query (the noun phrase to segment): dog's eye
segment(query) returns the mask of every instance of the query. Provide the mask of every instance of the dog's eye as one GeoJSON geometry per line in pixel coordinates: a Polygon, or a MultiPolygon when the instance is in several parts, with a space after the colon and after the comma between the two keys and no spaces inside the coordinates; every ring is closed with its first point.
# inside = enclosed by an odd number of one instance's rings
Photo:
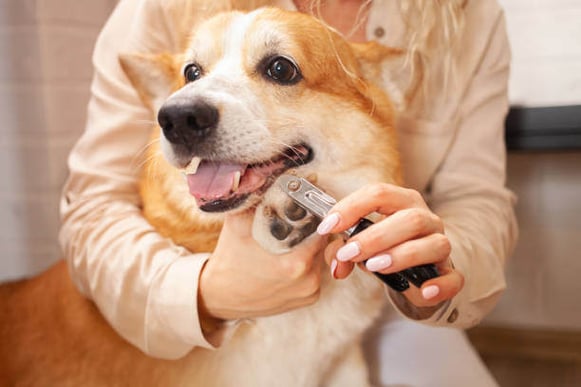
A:
{"type": "Polygon", "coordinates": [[[185,80],[187,83],[195,81],[201,77],[202,73],[200,67],[195,64],[188,64],[184,69],[184,76],[185,80]]]}
{"type": "Polygon", "coordinates": [[[266,67],[266,75],[273,80],[278,83],[283,84],[294,84],[300,80],[301,75],[296,65],[290,60],[284,57],[275,57],[270,61],[266,67]]]}

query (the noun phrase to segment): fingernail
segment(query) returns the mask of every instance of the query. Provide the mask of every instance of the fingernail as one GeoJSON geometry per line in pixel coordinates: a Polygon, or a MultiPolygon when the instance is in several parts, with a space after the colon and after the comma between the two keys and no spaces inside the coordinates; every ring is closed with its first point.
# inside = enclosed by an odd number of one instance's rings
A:
{"type": "Polygon", "coordinates": [[[340,261],[345,262],[343,261],[348,261],[360,254],[360,250],[359,246],[357,242],[350,242],[339,249],[337,252],[336,258],[340,261]]]}
{"type": "Polygon", "coordinates": [[[317,232],[319,235],[323,235],[327,234],[338,224],[340,219],[338,213],[332,213],[323,219],[323,221],[319,224],[317,228],[317,232]]]}
{"type": "Polygon", "coordinates": [[[381,255],[368,259],[365,264],[366,268],[370,271],[374,272],[382,270],[389,267],[392,263],[392,259],[390,255],[386,254],[382,255],[381,255]]]}
{"type": "Polygon", "coordinates": [[[331,274],[331,275],[335,280],[336,278],[336,274],[335,274],[338,264],[337,260],[336,259],[332,259],[330,268],[331,274]]]}
{"type": "Polygon", "coordinates": [[[427,300],[431,299],[435,297],[439,294],[439,290],[438,286],[432,285],[431,285],[422,289],[422,296],[427,300]]]}

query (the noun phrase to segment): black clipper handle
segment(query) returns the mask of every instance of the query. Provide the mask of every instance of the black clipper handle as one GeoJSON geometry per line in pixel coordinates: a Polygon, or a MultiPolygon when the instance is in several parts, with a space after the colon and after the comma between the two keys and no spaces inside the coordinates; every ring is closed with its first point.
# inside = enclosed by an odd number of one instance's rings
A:
{"type": "MultiPolygon", "coordinates": [[[[412,282],[418,289],[425,281],[439,276],[438,270],[434,264],[426,264],[403,270],[397,273],[385,274],[374,272],[372,273],[394,290],[400,292],[407,290],[409,287],[409,282],[412,282]]],[[[360,220],[360,221],[349,236],[352,237],[375,223],[365,218],[360,220]]]]}

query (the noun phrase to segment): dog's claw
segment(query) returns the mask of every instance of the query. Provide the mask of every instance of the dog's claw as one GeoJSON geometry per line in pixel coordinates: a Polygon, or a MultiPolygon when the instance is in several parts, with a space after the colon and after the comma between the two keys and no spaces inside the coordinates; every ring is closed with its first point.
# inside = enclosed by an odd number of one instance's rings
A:
{"type": "Polygon", "coordinates": [[[315,232],[320,220],[295,203],[295,202],[284,194],[273,200],[265,199],[256,214],[254,222],[254,235],[257,240],[263,247],[272,252],[278,254],[287,252],[292,248],[300,243],[315,232]]]}

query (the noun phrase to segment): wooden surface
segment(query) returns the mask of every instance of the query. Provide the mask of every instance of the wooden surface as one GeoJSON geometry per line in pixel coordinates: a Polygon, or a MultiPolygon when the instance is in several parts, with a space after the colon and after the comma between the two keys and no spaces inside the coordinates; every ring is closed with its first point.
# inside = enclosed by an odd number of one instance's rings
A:
{"type": "Polygon", "coordinates": [[[562,331],[523,329],[496,327],[478,327],[468,331],[468,336],[499,383],[501,387],[576,387],[581,386],[581,331],[562,331]]]}

